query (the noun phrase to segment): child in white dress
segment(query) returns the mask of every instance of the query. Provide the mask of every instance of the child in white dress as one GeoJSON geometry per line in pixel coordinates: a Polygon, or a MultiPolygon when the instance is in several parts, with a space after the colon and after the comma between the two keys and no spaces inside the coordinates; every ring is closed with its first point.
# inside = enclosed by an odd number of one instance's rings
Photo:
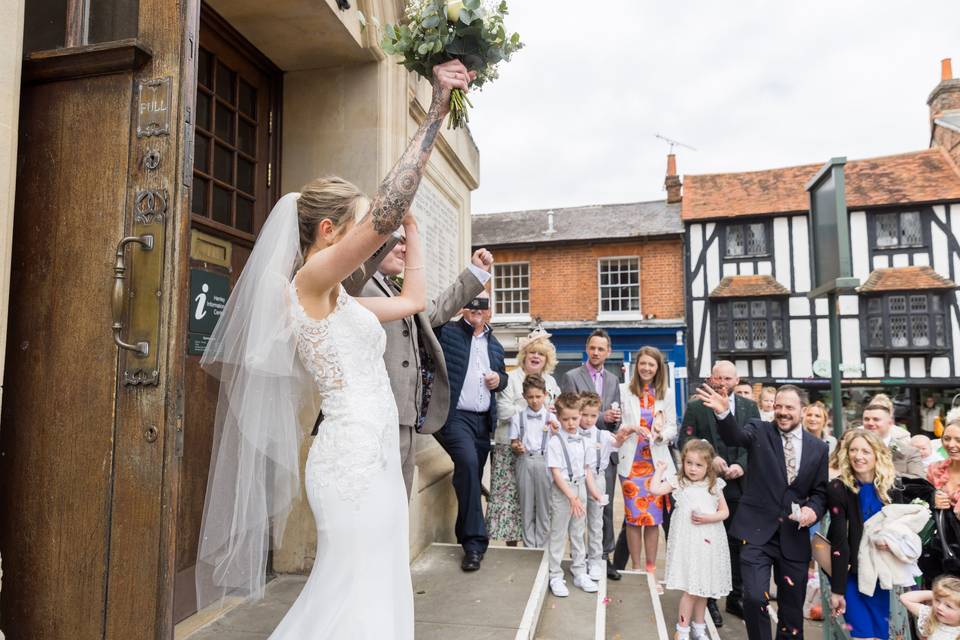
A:
{"type": "Polygon", "coordinates": [[[943,575],[934,580],[931,591],[914,591],[901,594],[901,600],[909,612],[917,618],[917,629],[922,640],[957,640],[960,636],[960,578],[949,575],[943,575]]]}
{"type": "Polygon", "coordinates": [[[666,589],[684,591],[680,601],[676,640],[689,640],[693,626],[693,640],[706,640],[705,611],[708,597],[718,599],[727,595],[732,587],[730,559],[726,532],[723,522],[730,514],[722,492],[725,482],[717,477],[713,465],[715,454],[713,447],[705,440],[694,439],[687,442],[681,454],[682,465],[679,474],[666,477],[667,464],[658,461],[649,489],[650,493],[657,496],[672,493],[675,505],[671,518],[670,535],[668,539],[666,565],[666,589]]]}

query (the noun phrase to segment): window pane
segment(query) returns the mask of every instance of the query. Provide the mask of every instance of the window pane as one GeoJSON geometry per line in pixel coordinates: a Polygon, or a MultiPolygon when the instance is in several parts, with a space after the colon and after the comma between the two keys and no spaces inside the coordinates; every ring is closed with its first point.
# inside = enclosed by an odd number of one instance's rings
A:
{"type": "Polygon", "coordinates": [[[718,340],[717,348],[722,351],[728,350],[730,343],[730,335],[729,337],[730,325],[728,321],[717,321],[717,342],[718,340]]]}
{"type": "Polygon", "coordinates": [[[930,345],[929,330],[929,316],[925,315],[913,315],[911,318],[911,329],[912,345],[915,347],[926,347],[930,345]]]}
{"type": "Polygon", "coordinates": [[[932,310],[933,312],[938,313],[942,310],[942,297],[936,294],[931,296],[931,301],[930,299],[932,310]]]}
{"type": "Polygon", "coordinates": [[[934,322],[934,333],[935,345],[938,347],[946,347],[946,336],[944,315],[940,314],[936,314],[933,316],[934,322]]]}
{"type": "Polygon", "coordinates": [[[744,231],[744,227],[739,225],[728,227],[726,233],[726,256],[740,256],[744,255],[745,246],[744,231]]]}
{"type": "Polygon", "coordinates": [[[639,264],[636,258],[614,258],[600,261],[598,266],[600,286],[600,311],[605,312],[636,312],[640,310],[639,287],[639,264]]]}
{"type": "Polygon", "coordinates": [[[752,349],[767,349],[767,329],[766,322],[762,320],[755,320],[752,324],[752,349]]]}
{"type": "Polygon", "coordinates": [[[88,40],[89,44],[99,43],[136,37],[138,31],[137,27],[138,15],[138,0],[89,0],[89,35],[88,40]]]}
{"type": "Polygon", "coordinates": [[[211,131],[211,117],[210,113],[211,97],[201,91],[198,90],[196,104],[196,117],[197,127],[207,131],[211,131]]]}
{"type": "Polygon", "coordinates": [[[230,104],[235,104],[234,92],[235,90],[235,73],[221,63],[217,63],[216,91],[216,95],[230,104]]]}
{"type": "Polygon", "coordinates": [[[927,313],[927,301],[928,299],[926,295],[911,295],[909,298],[910,313],[927,313]]]}
{"type": "Polygon", "coordinates": [[[236,203],[236,228],[242,231],[249,233],[253,233],[253,217],[254,205],[253,201],[238,195],[236,203]]]}
{"type": "Polygon", "coordinates": [[[900,215],[900,246],[918,246],[923,244],[922,229],[920,216],[919,212],[905,212],[900,215]]]}
{"type": "Polygon", "coordinates": [[[207,197],[209,186],[209,180],[197,177],[194,177],[192,188],[191,207],[192,212],[204,216],[210,216],[207,207],[207,197]]]}
{"type": "Polygon", "coordinates": [[[254,186],[255,180],[255,164],[243,158],[238,156],[237,161],[237,187],[249,194],[255,195],[255,190],[254,186]]]}
{"type": "Polygon", "coordinates": [[[213,54],[200,47],[198,57],[198,67],[197,78],[199,83],[204,86],[211,89],[213,88],[212,78],[213,60],[213,54]]]}
{"type": "Polygon", "coordinates": [[[732,305],[733,318],[745,318],[749,317],[749,302],[733,302],[732,305]]]}
{"type": "Polygon", "coordinates": [[[770,301],[769,304],[770,312],[770,316],[775,318],[781,316],[781,303],[778,301],[770,301]]]}
{"type": "Polygon", "coordinates": [[[870,298],[867,302],[867,313],[872,315],[873,314],[882,314],[882,298],[870,298]]]}
{"type": "Polygon", "coordinates": [[[494,267],[495,298],[494,311],[498,314],[529,314],[529,265],[525,263],[498,265],[494,267]]]}
{"type": "Polygon", "coordinates": [[[256,154],[256,127],[241,118],[238,124],[238,146],[240,150],[252,156],[256,154]]]}
{"type": "Polygon", "coordinates": [[[212,215],[213,219],[224,224],[232,225],[232,192],[217,185],[213,185],[213,210],[212,215]]]}
{"type": "Polygon", "coordinates": [[[751,255],[761,255],[767,252],[766,246],[765,227],[764,223],[755,223],[747,226],[746,254],[751,255]]]}
{"type": "Polygon", "coordinates": [[[893,213],[887,214],[878,214],[876,217],[876,225],[877,247],[896,247],[899,241],[897,219],[899,214],[893,213]]]}
{"type": "Polygon", "coordinates": [[[198,170],[208,174],[210,173],[210,162],[209,157],[210,145],[210,141],[208,137],[198,133],[195,138],[194,167],[198,170]]]}
{"type": "Polygon", "coordinates": [[[767,303],[762,300],[758,301],[751,301],[750,306],[750,316],[753,318],[765,318],[767,314],[767,303]]]}
{"type": "Polygon", "coordinates": [[[899,295],[897,296],[890,296],[888,299],[888,309],[890,313],[904,313],[907,311],[906,296],[899,295]]]}
{"type": "Polygon", "coordinates": [[[770,321],[771,337],[771,347],[774,349],[781,349],[784,347],[783,330],[783,324],[781,319],[774,319],[770,321]]]}
{"type": "Polygon", "coordinates": [[[238,105],[240,112],[256,120],[256,110],[257,94],[256,89],[242,79],[239,81],[239,94],[238,105]]]}
{"type": "Polygon", "coordinates": [[[217,137],[231,144],[234,144],[234,121],[235,115],[229,108],[222,104],[217,103],[216,108],[215,128],[217,137]]]}
{"type": "Polygon", "coordinates": [[[884,345],[883,317],[874,317],[869,319],[868,328],[868,343],[870,347],[882,348],[884,345]]]}
{"type": "Polygon", "coordinates": [[[215,146],[214,159],[214,176],[221,181],[233,184],[233,153],[227,148],[218,144],[215,146]]]}
{"type": "Polygon", "coordinates": [[[907,327],[907,316],[890,316],[890,345],[895,348],[904,348],[908,346],[907,327]]]}
{"type": "Polygon", "coordinates": [[[716,312],[718,318],[727,318],[729,315],[729,306],[725,303],[721,303],[717,305],[716,312]]]}
{"type": "Polygon", "coordinates": [[[734,349],[745,350],[750,348],[750,336],[749,321],[745,320],[738,320],[733,322],[733,337],[734,349]]]}

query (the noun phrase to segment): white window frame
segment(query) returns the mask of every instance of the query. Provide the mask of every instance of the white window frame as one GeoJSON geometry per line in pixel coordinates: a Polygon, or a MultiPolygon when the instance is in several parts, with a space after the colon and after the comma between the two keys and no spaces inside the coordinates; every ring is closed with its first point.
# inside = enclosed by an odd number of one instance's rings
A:
{"type": "Polygon", "coordinates": [[[596,273],[598,310],[597,317],[597,321],[634,320],[642,320],[644,317],[642,310],[642,281],[641,261],[639,256],[621,256],[604,256],[597,259],[596,273]],[[626,260],[632,260],[636,261],[637,267],[637,299],[640,309],[633,311],[603,311],[603,288],[601,284],[601,271],[603,264],[615,260],[621,261],[626,260]]]}
{"type": "Polygon", "coordinates": [[[491,289],[492,319],[492,323],[523,322],[531,322],[531,316],[529,312],[531,301],[531,270],[529,261],[515,261],[506,263],[494,263],[493,268],[491,289]],[[497,277],[496,270],[504,268],[525,265],[527,268],[527,300],[528,312],[510,314],[497,312],[497,277]]]}

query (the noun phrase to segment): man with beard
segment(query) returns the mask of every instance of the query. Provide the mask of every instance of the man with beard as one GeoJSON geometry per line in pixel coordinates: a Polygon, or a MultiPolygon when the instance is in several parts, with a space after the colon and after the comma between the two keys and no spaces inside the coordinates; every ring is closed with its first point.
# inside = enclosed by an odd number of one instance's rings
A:
{"type": "Polygon", "coordinates": [[[737,512],[730,528],[730,535],[742,540],[740,560],[744,594],[743,607],[749,640],[772,640],[768,594],[772,569],[776,578],[778,599],[778,640],[803,639],[803,606],[811,551],[809,527],[819,521],[825,511],[828,476],[828,445],[800,427],[804,393],[796,386],[786,385],[779,388],[774,403],[775,422],[765,422],[755,418],[741,427],[731,413],[729,396],[703,384],[695,395],[716,414],[719,436],[729,445],[747,449],[751,464],[737,512]]]}
{"type": "MultiPolygon", "coordinates": [[[[746,448],[727,445],[720,437],[715,413],[705,406],[701,400],[693,400],[688,404],[679,433],[681,450],[689,439],[702,439],[708,441],[715,449],[714,467],[718,477],[724,478],[726,484],[723,491],[731,516],[724,522],[729,533],[743,490],[744,476],[747,470],[748,457],[746,448]]],[[[729,397],[729,406],[738,426],[742,427],[752,420],[760,418],[758,407],[754,401],[734,392],[741,383],[734,364],[729,361],[721,360],[714,364],[708,384],[718,390],[722,390],[729,397]]],[[[726,599],[726,612],[743,618],[742,583],[739,566],[741,539],[728,535],[732,574],[732,590],[726,599]]],[[[716,626],[721,628],[723,621],[715,599],[708,600],[708,610],[716,626]]]]}

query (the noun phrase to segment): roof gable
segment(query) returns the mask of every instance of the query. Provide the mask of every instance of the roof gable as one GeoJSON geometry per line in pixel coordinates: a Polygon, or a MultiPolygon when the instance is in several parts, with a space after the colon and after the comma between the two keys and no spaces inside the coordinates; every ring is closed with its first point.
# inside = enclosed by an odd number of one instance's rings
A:
{"type": "MultiPolygon", "coordinates": [[[[805,185],[821,167],[822,163],[749,172],[684,176],[682,215],[683,221],[768,214],[808,212],[809,198],[805,185]]],[[[921,151],[877,158],[848,161],[845,168],[845,179],[847,206],[852,209],[921,202],[960,200],[960,172],[943,149],[934,148],[921,151]]]]}

